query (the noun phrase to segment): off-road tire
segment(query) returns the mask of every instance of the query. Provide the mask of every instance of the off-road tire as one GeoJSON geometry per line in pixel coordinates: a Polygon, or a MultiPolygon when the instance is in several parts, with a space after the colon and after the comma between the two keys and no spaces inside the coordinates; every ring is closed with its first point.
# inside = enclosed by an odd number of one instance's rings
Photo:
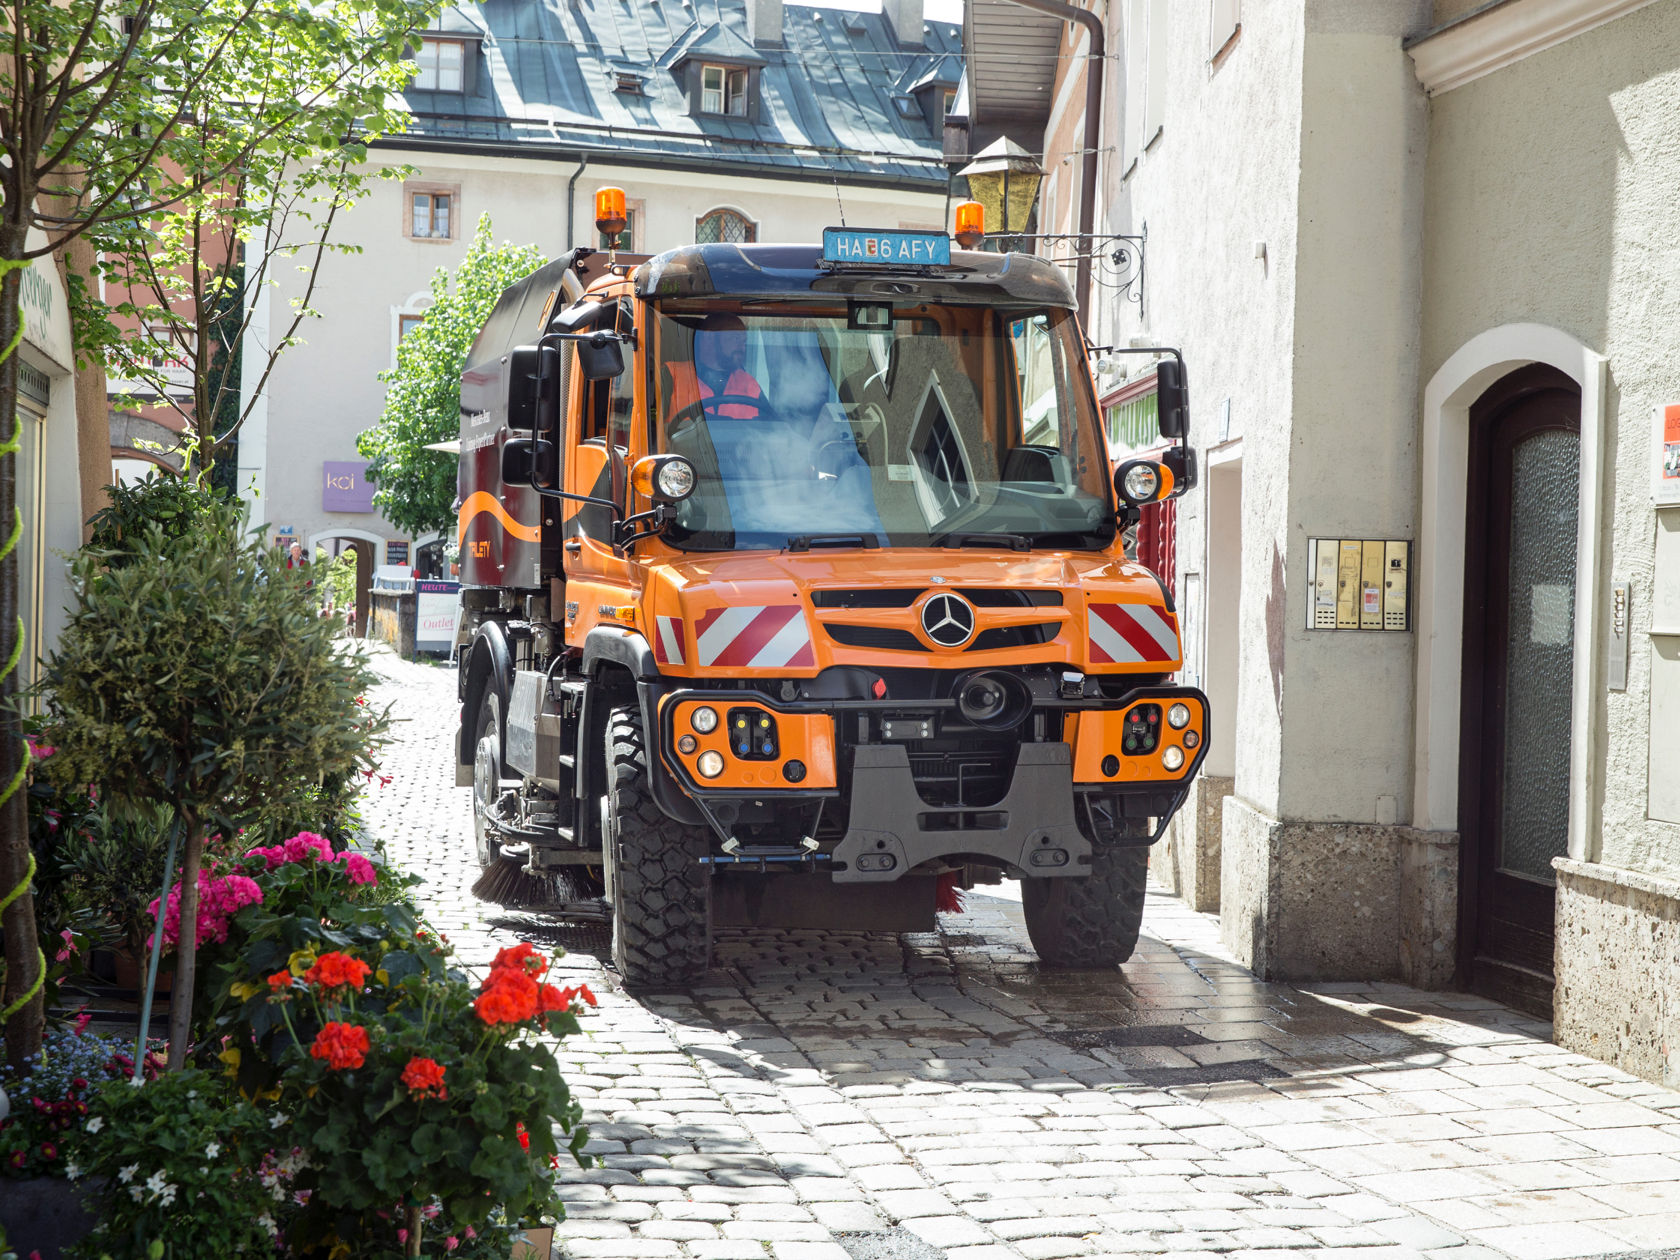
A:
{"type": "MultiPolygon", "coordinates": [[[[1139,936],[1145,901],[1149,846],[1121,843],[1105,837],[1093,840],[1091,874],[1082,877],[1028,878],[1022,881],[1022,904],[1029,936],[1043,966],[1054,969],[1096,969],[1116,966],[1130,959],[1139,936]]],[[[1120,826],[1142,828],[1141,821],[1128,821],[1120,826]]]]}
{"type": "Polygon", "coordinates": [[[647,784],[647,755],[640,709],[631,705],[612,709],[607,722],[606,739],[608,843],[612,845],[613,961],[628,988],[681,987],[703,976],[707,963],[707,912],[704,870],[699,861],[709,849],[707,832],[672,820],[654,803],[647,784]]]}
{"type": "Polygon", "coordinates": [[[475,855],[482,869],[488,869],[500,860],[500,846],[488,824],[488,812],[499,799],[501,773],[500,700],[487,688],[479,700],[478,712],[474,716],[474,778],[472,788],[473,832],[475,855]]]}

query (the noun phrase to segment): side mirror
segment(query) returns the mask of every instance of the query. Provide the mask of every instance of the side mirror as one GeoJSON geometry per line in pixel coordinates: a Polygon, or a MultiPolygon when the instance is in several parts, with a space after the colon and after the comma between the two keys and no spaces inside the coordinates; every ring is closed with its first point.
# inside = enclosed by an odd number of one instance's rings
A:
{"type": "Polygon", "coordinates": [[[1174,481],[1174,494],[1182,493],[1194,487],[1198,480],[1198,461],[1196,449],[1179,445],[1163,453],[1161,461],[1171,474],[1174,481]]]}
{"type": "Polygon", "coordinates": [[[1160,360],[1156,367],[1158,425],[1160,436],[1168,440],[1179,440],[1186,436],[1188,428],[1188,393],[1186,376],[1182,360],[1174,358],[1160,360]]]}
{"type": "Polygon", "coordinates": [[[586,380],[595,381],[617,378],[625,369],[621,341],[617,335],[608,331],[600,331],[576,342],[580,367],[586,380]]]}
{"type": "Polygon", "coordinates": [[[506,424],[509,429],[529,431],[536,427],[540,395],[538,372],[540,350],[535,346],[519,346],[510,351],[502,360],[506,398],[506,424]]]}
{"type": "Polygon", "coordinates": [[[504,443],[501,450],[500,465],[501,480],[505,485],[528,486],[532,484],[533,468],[540,469],[553,463],[554,444],[543,439],[511,438],[504,443]]]}

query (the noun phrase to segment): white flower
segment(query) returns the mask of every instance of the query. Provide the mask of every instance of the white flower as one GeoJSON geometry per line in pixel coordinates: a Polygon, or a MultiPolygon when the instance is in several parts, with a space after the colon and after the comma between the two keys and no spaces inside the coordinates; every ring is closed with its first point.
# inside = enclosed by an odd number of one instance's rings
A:
{"type": "Polygon", "coordinates": [[[85,1128],[89,1134],[97,1134],[103,1126],[103,1117],[96,1116],[87,1121],[85,1128]]]}
{"type": "Polygon", "coordinates": [[[221,1149],[221,1144],[216,1141],[211,1141],[206,1148],[206,1157],[212,1160],[216,1158],[221,1149]]]}
{"type": "Polygon", "coordinates": [[[271,1237],[277,1237],[278,1232],[277,1225],[273,1218],[267,1212],[258,1217],[258,1222],[271,1237]]]}
{"type": "Polygon", "coordinates": [[[172,1204],[176,1196],[176,1187],[171,1184],[166,1184],[163,1189],[160,1199],[162,1206],[168,1206],[172,1204]]]}
{"type": "Polygon", "coordinates": [[[137,1203],[141,1201],[143,1197],[143,1188],[138,1185],[129,1186],[129,1191],[133,1200],[137,1203]]]}
{"type": "Polygon", "coordinates": [[[146,1186],[154,1195],[161,1194],[167,1183],[164,1173],[160,1169],[147,1180],[146,1186]]]}
{"type": "Polygon", "coordinates": [[[82,1174],[80,1167],[73,1160],[66,1164],[65,1172],[67,1177],[71,1180],[79,1179],[82,1174]]]}
{"type": "Polygon", "coordinates": [[[271,1130],[280,1128],[287,1122],[287,1118],[284,1113],[279,1113],[270,1118],[269,1123],[271,1130]]]}
{"type": "Polygon", "coordinates": [[[131,1181],[138,1171],[138,1164],[134,1163],[121,1169],[118,1174],[119,1182],[126,1184],[131,1181]]]}

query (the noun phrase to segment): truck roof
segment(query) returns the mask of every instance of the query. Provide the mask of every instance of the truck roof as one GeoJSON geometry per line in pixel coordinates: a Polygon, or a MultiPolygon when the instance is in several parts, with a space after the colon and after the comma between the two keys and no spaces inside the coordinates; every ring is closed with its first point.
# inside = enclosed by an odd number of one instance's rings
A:
{"type": "Polygon", "coordinates": [[[651,300],[713,297],[766,298],[829,294],[952,304],[1075,308],[1076,300],[1062,269],[1034,255],[953,250],[951,266],[919,267],[822,263],[822,247],[812,244],[696,244],[665,251],[636,268],[632,277],[637,296],[651,300]]]}

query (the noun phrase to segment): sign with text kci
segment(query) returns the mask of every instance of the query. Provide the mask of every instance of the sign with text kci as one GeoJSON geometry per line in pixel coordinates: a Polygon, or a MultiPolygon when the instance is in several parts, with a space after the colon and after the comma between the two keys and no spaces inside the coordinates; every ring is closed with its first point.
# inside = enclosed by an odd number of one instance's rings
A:
{"type": "Polygon", "coordinates": [[[374,487],[366,478],[367,466],[364,462],[324,461],[323,466],[323,511],[358,513],[370,513],[374,511],[373,501],[374,487]]]}

